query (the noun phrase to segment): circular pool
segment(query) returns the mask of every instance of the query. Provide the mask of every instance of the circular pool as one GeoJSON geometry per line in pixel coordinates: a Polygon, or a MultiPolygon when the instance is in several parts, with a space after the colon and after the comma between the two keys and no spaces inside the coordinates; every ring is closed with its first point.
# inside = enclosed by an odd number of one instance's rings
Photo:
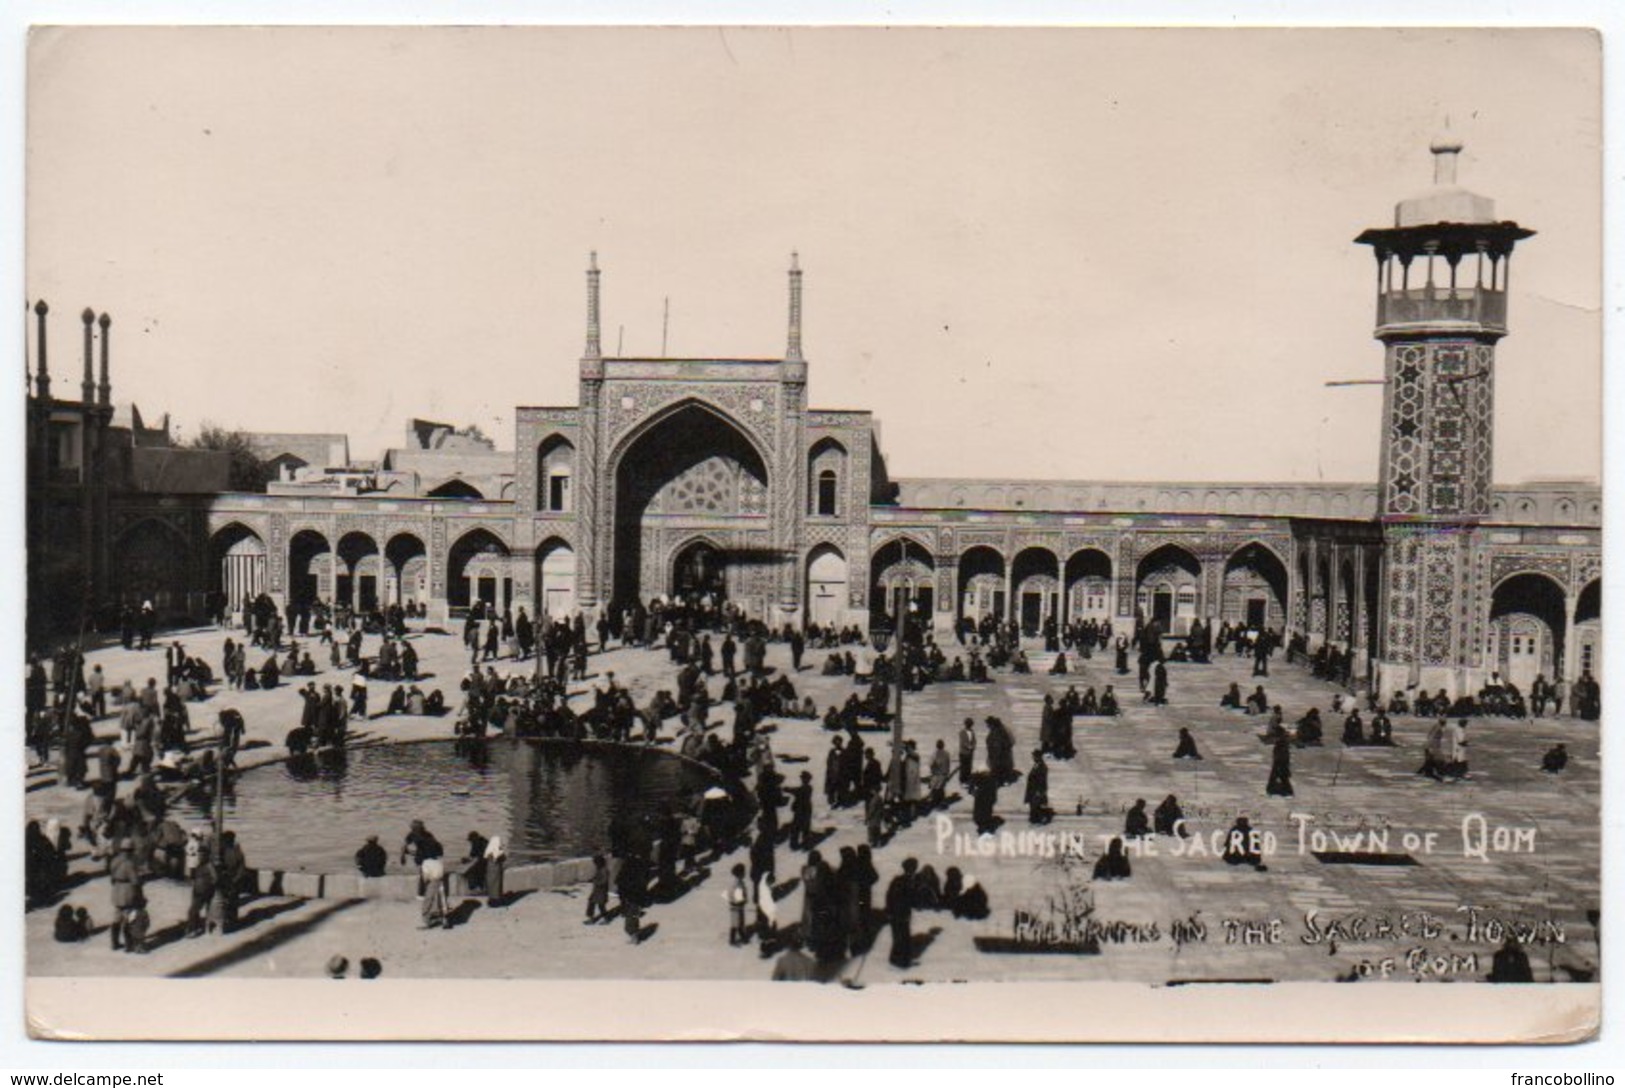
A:
{"type": "Polygon", "coordinates": [[[626,820],[662,814],[669,805],[683,806],[720,781],[705,768],[659,750],[628,746],[499,740],[486,745],[477,758],[460,754],[450,740],[384,745],[350,750],[340,759],[307,757],[245,771],[226,800],[226,822],[255,868],[335,873],[353,871],[355,851],[373,834],[390,853],[392,870],[411,821],[421,819],[453,859],[467,853],[467,833],[501,834],[512,865],[588,856],[611,848],[611,829],[626,820]]]}

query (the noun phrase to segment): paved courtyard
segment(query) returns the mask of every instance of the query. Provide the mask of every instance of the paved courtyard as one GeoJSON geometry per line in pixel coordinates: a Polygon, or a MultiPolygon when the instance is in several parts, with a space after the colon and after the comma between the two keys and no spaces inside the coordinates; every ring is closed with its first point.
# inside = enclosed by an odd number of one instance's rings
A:
{"type": "MultiPolygon", "coordinates": [[[[1143,706],[1131,677],[1113,677],[1109,655],[1062,679],[1043,675],[1051,658],[1029,643],[1034,675],[998,674],[994,685],[937,685],[906,698],[905,729],[927,756],[940,736],[953,752],[958,723],[996,713],[1015,731],[1018,768],[1028,766],[1045,692],[1115,683],[1126,712],[1118,719],[1078,718],[1075,759],[1051,765],[1052,842],[1086,844],[1080,858],[1035,855],[1019,782],[1001,791],[998,810],[1012,839],[974,839],[967,798],[913,824],[876,852],[880,894],[906,857],[972,874],[988,889],[993,914],[981,922],[917,912],[918,963],[904,971],[885,962],[890,938],[882,932],[870,957],[845,965],[844,976],[865,984],[900,980],[1101,979],[1164,983],[1180,981],[1483,978],[1504,932],[1524,932],[1537,981],[1587,979],[1597,964],[1596,929],[1587,914],[1599,906],[1598,727],[1572,718],[1472,723],[1471,779],[1444,785],[1415,775],[1429,721],[1406,717],[1394,721],[1395,748],[1342,748],[1340,716],[1328,713],[1336,689],[1277,659],[1266,689],[1291,720],[1313,705],[1327,717],[1327,747],[1294,751],[1295,798],[1265,797],[1270,751],[1258,738],[1260,720],[1217,708],[1219,695],[1232,680],[1251,690],[1249,662],[1228,657],[1209,665],[1171,664],[1169,705],[1143,706]],[[1092,864],[1137,797],[1153,808],[1170,792],[1182,802],[1194,836],[1181,846],[1165,836],[1135,857],[1129,881],[1091,884],[1092,864]],[[1067,914],[1100,942],[1096,955],[990,950],[1014,935],[1017,910],[1059,927],[1067,914]],[[1226,865],[1206,846],[1241,814],[1276,841],[1265,871],[1226,865]],[[1414,865],[1334,864],[1313,855],[1330,850],[1407,853],[1414,865]],[[1561,740],[1572,757],[1561,777],[1539,771],[1541,754],[1561,740]],[[1172,761],[1178,726],[1189,726],[1205,759],[1172,761]]],[[[618,926],[583,926],[583,888],[528,892],[501,909],[472,904],[466,922],[448,931],[420,931],[415,903],[262,897],[243,905],[244,926],[229,937],[182,937],[188,889],[159,880],[148,885],[156,948],[143,957],[112,952],[104,930],[84,945],[55,944],[50,907],[26,916],[30,975],[314,978],[332,955],[379,958],[385,977],[744,979],[767,978],[772,962],[728,945],[724,877],[742,849],[684,897],[651,910],[652,935],[634,947],[618,926]]],[[[217,708],[239,707],[258,746],[243,762],[275,759],[300,704],[292,686],[268,692],[223,692],[191,708],[197,736],[212,732],[217,708]]],[[[665,652],[617,649],[592,657],[592,673],[611,668],[641,704],[673,678],[665,652]]],[[[830,738],[816,722],[775,720],[774,748],[788,777],[808,768],[819,781],[830,738]]],[[[456,635],[417,633],[422,667],[453,704],[467,657],[456,635]]],[[[54,769],[28,773],[27,816],[77,825],[84,795],[57,785],[54,769]]],[[[354,744],[450,735],[452,716],[357,722],[354,744]]],[[[77,843],[68,902],[85,905],[103,927],[110,912],[106,877],[77,843]]],[[[164,675],[161,651],[129,652],[115,646],[90,653],[114,682],[164,675]]],[[[826,829],[825,856],[864,839],[859,810],[827,811],[819,795],[813,824],[826,829]]],[[[796,684],[823,708],[855,691],[850,680],[816,675],[825,654],[811,650],[796,684]]],[[[196,630],[168,634],[217,667],[225,631],[196,630]]],[[[799,890],[780,903],[781,918],[799,918],[799,890]]],[[[445,828],[441,837],[455,855],[464,828],[445,828]]],[[[787,669],[788,648],[773,644],[768,663],[787,669]]],[[[780,846],[780,880],[800,867],[780,846]]],[[[390,688],[373,682],[368,701],[381,708],[390,688]]],[[[100,737],[117,731],[110,717],[97,724],[100,737]]],[[[349,684],[348,671],[315,679],[349,684]]],[[[260,843],[243,842],[251,866],[260,843]]],[[[732,721],[724,705],[712,720],[732,721]]]]}

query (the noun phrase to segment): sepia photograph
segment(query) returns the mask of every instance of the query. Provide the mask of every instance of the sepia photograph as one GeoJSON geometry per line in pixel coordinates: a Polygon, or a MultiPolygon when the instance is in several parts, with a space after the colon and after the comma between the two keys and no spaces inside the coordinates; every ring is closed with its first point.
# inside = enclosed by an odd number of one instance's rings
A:
{"type": "Polygon", "coordinates": [[[634,1039],[1564,1042],[1591,1037],[1600,1017],[1603,367],[1602,37],[1589,29],[35,26],[28,37],[26,120],[25,952],[29,1032],[38,1039],[634,1039]]]}

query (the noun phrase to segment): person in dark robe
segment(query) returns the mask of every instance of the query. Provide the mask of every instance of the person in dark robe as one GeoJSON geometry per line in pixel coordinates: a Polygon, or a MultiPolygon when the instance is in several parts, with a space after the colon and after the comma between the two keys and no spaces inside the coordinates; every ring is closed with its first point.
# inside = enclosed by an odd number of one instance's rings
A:
{"type": "Polygon", "coordinates": [[[1238,816],[1228,833],[1225,840],[1226,844],[1222,856],[1224,861],[1231,865],[1250,865],[1256,870],[1265,872],[1266,868],[1263,862],[1259,838],[1250,825],[1250,820],[1244,816],[1238,816]]]}
{"type": "Polygon", "coordinates": [[[1294,793],[1291,778],[1291,745],[1284,737],[1276,741],[1273,748],[1272,763],[1265,793],[1271,796],[1292,797],[1294,793]]]}
{"type": "Polygon", "coordinates": [[[1023,801],[1028,805],[1030,822],[1035,825],[1047,824],[1053,819],[1054,813],[1049,804],[1048,785],[1048,769],[1042,750],[1034,750],[1032,754],[1032,766],[1028,774],[1023,801]]]}
{"type": "Polygon", "coordinates": [[[1163,661],[1159,660],[1153,664],[1150,702],[1154,705],[1165,705],[1167,701],[1168,680],[1166,666],[1163,661]]]}
{"type": "Polygon", "coordinates": [[[1393,746],[1392,725],[1387,713],[1379,708],[1372,719],[1367,744],[1374,746],[1393,746]]]}
{"type": "Polygon", "coordinates": [[[1178,731],[1179,740],[1173,755],[1173,759],[1203,760],[1202,756],[1198,750],[1192,735],[1187,727],[1180,727],[1178,731]]]}
{"type": "Polygon", "coordinates": [[[1093,871],[1093,879],[1097,881],[1113,881],[1131,878],[1131,868],[1130,861],[1125,851],[1122,838],[1114,837],[1110,842],[1106,852],[1098,859],[1093,871]]]}
{"type": "Polygon", "coordinates": [[[978,834],[989,834],[996,830],[1004,820],[995,814],[994,810],[996,806],[1000,783],[992,773],[979,771],[972,775],[969,786],[973,800],[973,818],[978,834]]]}
{"type": "Polygon", "coordinates": [[[1175,795],[1169,794],[1159,805],[1153,815],[1154,828],[1157,834],[1175,837],[1189,837],[1189,831],[1184,825],[1184,815],[1175,795]]]}
{"type": "Polygon", "coordinates": [[[365,844],[356,852],[355,859],[357,870],[363,877],[376,878],[384,876],[387,868],[388,860],[387,852],[379,843],[377,835],[368,836],[365,844]]]}
{"type": "Polygon", "coordinates": [[[1112,685],[1106,685],[1100,697],[1099,706],[1099,716],[1116,716],[1121,712],[1112,685]]]}
{"type": "Polygon", "coordinates": [[[1494,953],[1491,970],[1486,980],[1493,983],[1533,983],[1534,979],[1529,958],[1516,937],[1508,936],[1500,949],[1494,953]]]}
{"type": "Polygon", "coordinates": [[[942,892],[942,905],[957,918],[980,920],[990,916],[990,907],[986,891],[972,875],[968,877],[955,867],[950,867],[946,872],[942,892]]]}
{"type": "Polygon", "coordinates": [[[470,895],[484,893],[487,863],[485,855],[489,840],[477,831],[470,831],[467,836],[468,846],[468,853],[465,858],[464,878],[470,895]]]}
{"type": "Polygon", "coordinates": [[[1231,683],[1227,691],[1221,698],[1218,706],[1222,709],[1243,709],[1243,702],[1238,683],[1231,683]]]}
{"type": "Polygon", "coordinates": [[[1354,709],[1345,720],[1342,732],[1342,744],[1347,747],[1365,746],[1366,742],[1363,722],[1357,709],[1354,709]]]}
{"type": "Polygon", "coordinates": [[[915,876],[918,866],[916,858],[910,857],[904,860],[901,871],[888,885],[885,900],[887,920],[891,930],[891,948],[889,961],[893,967],[906,968],[913,964],[913,944],[911,926],[915,897],[915,876]]]}
{"type": "Polygon", "coordinates": [[[1323,742],[1323,728],[1317,707],[1312,709],[1296,724],[1296,739],[1299,747],[1319,747],[1323,742]]]}
{"type": "Polygon", "coordinates": [[[997,716],[987,716],[986,721],[988,729],[986,748],[990,773],[1002,784],[1013,782],[1017,776],[1014,761],[1014,739],[1007,726],[997,716]]]}
{"type": "Polygon", "coordinates": [[[76,943],[84,940],[88,935],[88,927],[81,924],[74,907],[69,904],[63,904],[59,909],[53,926],[54,940],[63,943],[76,943]]]}
{"type": "Polygon", "coordinates": [[[1255,687],[1254,692],[1249,695],[1245,703],[1245,709],[1248,714],[1264,714],[1268,712],[1269,706],[1268,698],[1261,685],[1255,687]]]}
{"type": "Polygon", "coordinates": [[[1561,773],[1566,767],[1568,760],[1568,755],[1564,743],[1559,743],[1545,753],[1542,760],[1541,769],[1545,772],[1551,774],[1561,773]]]}
{"type": "Polygon", "coordinates": [[[1146,812],[1146,806],[1147,802],[1143,799],[1137,799],[1125,816],[1123,839],[1138,839],[1150,836],[1152,829],[1151,824],[1146,812]]]}

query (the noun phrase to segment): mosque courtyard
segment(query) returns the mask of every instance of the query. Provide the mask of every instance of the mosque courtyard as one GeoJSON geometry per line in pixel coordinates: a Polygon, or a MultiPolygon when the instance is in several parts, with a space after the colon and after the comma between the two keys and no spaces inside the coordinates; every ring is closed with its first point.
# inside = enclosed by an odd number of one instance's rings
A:
{"type": "MultiPolygon", "coordinates": [[[[842,967],[851,982],[1071,979],[1174,983],[1187,981],[1482,980],[1506,935],[1523,936],[1536,981],[1590,981],[1596,969],[1600,850],[1598,724],[1573,718],[1475,719],[1469,728],[1471,777],[1443,784],[1416,774],[1430,720],[1396,716],[1393,747],[1343,748],[1334,687],[1276,655],[1269,679],[1253,681],[1250,659],[1221,655],[1210,664],[1170,664],[1168,705],[1142,704],[1132,676],[1114,676],[1109,652],[1073,665],[1067,677],[1046,676],[1052,657],[1030,639],[1031,676],[995,670],[993,684],[936,684],[906,696],[903,727],[927,759],[940,738],[953,754],[960,722],[997,714],[1015,732],[1018,769],[1029,766],[1045,694],[1115,684],[1123,716],[1075,719],[1076,759],[1051,762],[1049,795],[1057,817],[1032,837],[1020,781],[1000,791],[1001,835],[976,837],[968,798],[953,793],[944,813],[924,815],[875,850],[876,905],[905,858],[974,876],[988,891],[992,916],[975,922],[932,911],[915,912],[916,964],[904,970],[887,963],[889,936],[881,931],[870,954],[842,967]],[[1294,798],[1265,797],[1271,749],[1259,739],[1263,720],[1217,707],[1231,681],[1247,692],[1259,681],[1291,722],[1313,706],[1326,718],[1326,746],[1293,751],[1294,798]],[[1093,883],[1090,870],[1136,798],[1154,807],[1169,793],[1179,798],[1193,836],[1183,841],[1161,836],[1131,850],[1131,879],[1093,883]],[[1213,846],[1241,815],[1274,841],[1264,869],[1226,865],[1213,846]],[[1541,755],[1562,742],[1571,758],[1560,776],[1541,772],[1541,755]],[[1202,761],[1171,759],[1181,725],[1194,735],[1202,761]],[[1061,951],[1059,933],[1090,936],[1099,952],[1061,951]]],[[[98,929],[86,943],[58,944],[51,935],[56,903],[25,916],[30,976],[321,978],[332,956],[380,961],[384,978],[767,979],[774,964],[754,947],[729,947],[725,893],[731,866],[748,860],[744,846],[714,863],[697,886],[646,913],[647,938],[632,944],[619,924],[584,926],[584,885],[521,892],[501,907],[463,898],[455,928],[422,930],[414,901],[260,895],[242,904],[240,928],[228,936],[184,937],[188,886],[156,878],[148,883],[153,947],[145,956],[113,951],[107,934],[111,893],[103,866],[76,836],[65,902],[88,907],[98,929]]],[[[294,686],[265,691],[216,690],[191,708],[194,744],[211,738],[218,710],[234,705],[248,722],[244,768],[281,759],[283,738],[299,717],[294,686]]],[[[164,677],[162,647],[177,639],[217,669],[224,639],[242,632],[196,629],[165,633],[149,652],[103,647],[86,655],[116,684],[164,677]]],[[[571,685],[578,709],[610,669],[643,706],[658,688],[673,688],[674,668],[664,650],[614,648],[590,658],[588,680],[571,685]]],[[[820,785],[831,736],[815,721],[773,718],[772,741],[782,774],[792,782],[806,769],[820,785]]],[[[468,654],[456,634],[413,632],[423,671],[454,710],[468,654]]],[[[78,827],[85,794],[57,783],[55,768],[29,769],[26,816],[78,827]]],[[[367,745],[451,736],[455,715],[351,721],[350,744],[367,745]]],[[[866,839],[861,807],[830,810],[819,790],[812,821],[826,859],[866,839]]],[[[849,678],[819,675],[825,652],[809,649],[794,685],[820,709],[862,690],[849,678]]],[[[469,830],[504,833],[501,827],[432,826],[454,861],[469,830]]],[[[396,863],[406,826],[358,828],[354,845],[376,833],[396,863]]],[[[781,844],[777,857],[781,884],[800,870],[800,855],[781,844]]],[[[782,925],[800,917],[799,885],[777,904],[782,925]]],[[[275,845],[246,836],[242,843],[251,867],[275,845]]],[[[732,706],[713,706],[711,727],[728,735],[732,706]]],[[[769,643],[768,665],[789,669],[788,646],[769,643]]],[[[371,682],[368,705],[381,710],[393,685],[371,682]]],[[[351,672],[324,668],[315,681],[349,685],[351,672]]],[[[293,804],[281,816],[289,826],[315,817],[293,804]]],[[[99,740],[117,736],[116,716],[95,723],[99,740]]],[[[255,776],[284,773],[270,766],[247,774],[238,789],[252,790],[255,776]]],[[[886,733],[864,734],[884,761],[886,733]]],[[[498,673],[533,669],[532,663],[504,661],[498,673]]]]}

